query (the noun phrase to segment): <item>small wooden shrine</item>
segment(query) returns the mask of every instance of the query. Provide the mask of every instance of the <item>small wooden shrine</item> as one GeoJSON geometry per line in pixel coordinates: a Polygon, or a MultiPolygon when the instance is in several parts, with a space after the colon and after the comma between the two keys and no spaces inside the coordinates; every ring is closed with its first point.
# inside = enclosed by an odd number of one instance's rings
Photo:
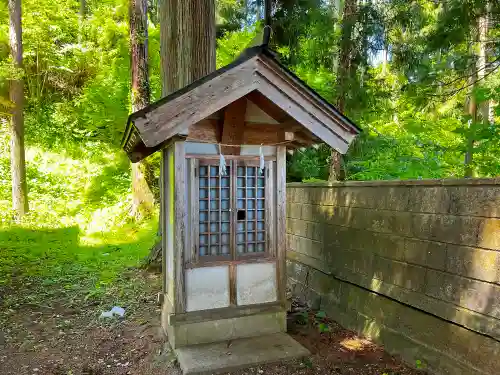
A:
{"type": "MultiPolygon", "coordinates": [[[[248,48],[235,62],[129,116],[123,146],[132,162],[137,162],[158,150],[162,150],[161,191],[161,223],[163,235],[163,304],[162,323],[173,349],[250,337],[259,337],[286,332],[286,269],[285,265],[286,239],[286,151],[324,142],[344,154],[359,131],[358,127],[280,63],[266,46],[248,48]]],[[[179,358],[186,373],[188,366],[179,358]]],[[[262,350],[271,351],[263,345],[262,350]]]]}

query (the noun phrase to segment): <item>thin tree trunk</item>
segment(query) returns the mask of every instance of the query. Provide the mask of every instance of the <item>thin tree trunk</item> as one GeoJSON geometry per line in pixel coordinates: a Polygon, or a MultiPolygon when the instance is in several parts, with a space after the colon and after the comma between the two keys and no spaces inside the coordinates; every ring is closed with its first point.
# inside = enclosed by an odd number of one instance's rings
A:
{"type": "Polygon", "coordinates": [[[479,43],[476,64],[472,66],[472,73],[469,79],[470,84],[470,88],[468,100],[468,113],[470,117],[468,125],[466,149],[464,160],[464,177],[469,178],[476,176],[476,171],[474,167],[474,150],[476,143],[476,134],[477,128],[479,123],[487,124],[490,119],[490,101],[486,100],[478,104],[474,95],[474,90],[478,81],[481,85],[486,73],[487,48],[488,28],[488,7],[486,7],[486,11],[479,19],[477,24],[478,28],[477,32],[479,43]]]}
{"type": "MultiPolygon", "coordinates": [[[[10,82],[10,99],[13,104],[12,114],[10,123],[11,143],[11,163],[12,185],[12,194],[13,208],[16,214],[17,219],[20,219],[29,209],[28,203],[25,160],[24,133],[23,104],[24,106],[24,89],[22,77],[17,77],[10,82]]],[[[22,70],[23,68],[22,28],[21,17],[21,0],[9,0],[8,4],[9,10],[9,32],[10,48],[14,64],[17,69],[22,70]]]]}
{"type": "Polygon", "coordinates": [[[85,0],[80,0],[80,16],[82,20],[85,19],[87,11],[87,1],[85,0]]]}
{"type": "MultiPolygon", "coordinates": [[[[382,75],[384,75],[385,76],[388,72],[388,46],[387,41],[384,41],[384,44],[382,54],[382,59],[383,57],[382,64],[382,75]]],[[[386,37],[385,39],[387,39],[386,37]]]]}
{"type": "MultiPolygon", "coordinates": [[[[165,96],[186,86],[196,80],[214,71],[216,66],[215,0],[162,0],[159,5],[160,33],[160,47],[162,90],[162,95],[165,96]]],[[[147,263],[149,268],[156,268],[161,262],[162,249],[160,244],[156,244],[151,250],[147,263]]]]}
{"type": "MultiPolygon", "coordinates": [[[[135,112],[147,106],[150,101],[150,90],[148,66],[148,21],[147,0],[130,0],[129,5],[130,38],[131,60],[131,97],[132,111],[135,112]]],[[[150,174],[150,167],[146,160],[132,164],[132,195],[133,199],[132,214],[138,219],[146,217],[150,215],[154,208],[154,196],[148,184],[150,174]]]]}
{"type": "MultiPolygon", "coordinates": [[[[488,34],[489,30],[495,30],[498,26],[498,16],[492,15],[492,2],[488,2],[486,6],[487,11],[485,29],[484,40],[486,41],[484,46],[485,50],[485,63],[487,64],[491,62],[491,58],[493,53],[491,45],[487,40],[489,39],[488,34]]],[[[485,117],[484,118],[486,122],[486,118],[489,125],[495,123],[495,110],[497,103],[491,98],[488,102],[488,108],[484,110],[485,117]]],[[[494,64],[489,64],[485,70],[485,74],[490,74],[495,67],[494,64]]]]}
{"type": "Polygon", "coordinates": [[[475,125],[477,121],[477,104],[473,92],[475,84],[474,83],[477,79],[475,68],[473,67],[473,71],[469,78],[470,85],[470,89],[468,99],[467,110],[470,117],[468,124],[467,138],[466,143],[466,150],[464,160],[464,178],[470,178],[474,176],[473,159],[474,148],[475,144],[474,135],[474,131],[475,125]]]}
{"type": "Polygon", "coordinates": [[[84,34],[84,23],[86,19],[87,15],[87,0],[80,0],[79,19],[79,28],[78,39],[79,43],[82,43],[84,34]]]}
{"type": "MultiPolygon", "coordinates": [[[[479,26],[479,50],[477,64],[477,78],[480,83],[483,84],[483,80],[485,76],[487,67],[486,65],[487,61],[487,50],[488,28],[488,10],[486,10],[486,14],[480,17],[478,24],[479,26]]],[[[489,109],[490,105],[489,100],[483,100],[479,105],[479,111],[481,118],[481,122],[488,123],[489,119],[489,109]]]]}
{"type": "MultiPolygon", "coordinates": [[[[344,112],[346,108],[346,99],[349,82],[353,73],[352,65],[353,53],[353,49],[352,36],[354,27],[356,22],[357,0],[345,0],[342,15],[342,30],[340,43],[339,62],[337,66],[337,80],[336,84],[337,94],[336,106],[339,111],[344,112]]],[[[332,148],[330,160],[330,166],[329,181],[336,181],[341,179],[342,161],[342,155],[332,148]]]]}

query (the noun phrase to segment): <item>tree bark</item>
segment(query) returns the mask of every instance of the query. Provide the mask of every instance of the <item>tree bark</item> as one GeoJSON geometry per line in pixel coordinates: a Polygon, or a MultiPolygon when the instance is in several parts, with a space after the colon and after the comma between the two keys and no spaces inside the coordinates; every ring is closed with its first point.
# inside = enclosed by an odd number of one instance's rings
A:
{"type": "MultiPolygon", "coordinates": [[[[137,111],[147,106],[150,101],[150,93],[148,57],[148,5],[147,0],[129,0],[129,7],[130,46],[131,54],[131,103],[133,112],[137,111]]],[[[150,167],[146,160],[137,163],[133,163],[131,167],[132,171],[132,195],[133,199],[132,208],[132,215],[138,219],[150,216],[154,208],[154,196],[148,184],[148,178],[150,173],[150,167]]]]}
{"type": "MultiPolygon", "coordinates": [[[[159,5],[160,37],[161,74],[162,82],[162,95],[165,96],[186,86],[196,80],[214,71],[216,66],[216,38],[215,15],[215,0],[162,0],[159,5]]],[[[157,244],[152,248],[147,261],[147,267],[156,269],[161,262],[161,245],[157,244]]]]}
{"type": "MultiPolygon", "coordinates": [[[[24,89],[23,78],[16,74],[16,78],[10,81],[10,99],[13,105],[11,113],[10,129],[11,139],[11,164],[12,186],[12,194],[13,208],[18,220],[29,210],[28,202],[25,159],[24,132],[23,106],[24,104],[24,89]]],[[[8,0],[9,16],[9,37],[11,54],[16,69],[22,71],[23,67],[22,29],[21,16],[21,0],[8,0]]]]}
{"type": "MultiPolygon", "coordinates": [[[[340,112],[344,112],[346,108],[346,99],[349,82],[353,73],[352,65],[353,55],[353,44],[351,39],[356,21],[357,9],[357,0],[345,0],[342,15],[342,29],[337,69],[336,94],[337,95],[336,106],[340,112]]],[[[330,166],[329,181],[337,181],[342,179],[341,173],[342,169],[342,155],[332,148],[330,160],[330,166]]]]}
{"type": "MultiPolygon", "coordinates": [[[[469,78],[470,88],[468,99],[468,113],[470,117],[467,135],[466,150],[464,160],[464,177],[471,178],[476,176],[476,172],[473,161],[474,159],[474,150],[476,143],[476,132],[479,124],[488,124],[490,120],[490,101],[486,100],[478,104],[474,95],[474,91],[478,83],[481,84],[485,76],[487,67],[487,49],[488,29],[489,17],[488,6],[486,6],[484,14],[480,16],[477,23],[478,49],[475,67],[472,63],[472,73],[469,78]]],[[[473,35],[473,40],[476,39],[473,35]]]]}
{"type": "MultiPolygon", "coordinates": [[[[479,18],[478,27],[479,25],[479,48],[477,64],[477,78],[480,83],[483,84],[483,80],[485,76],[487,68],[487,50],[488,28],[488,20],[489,16],[488,11],[488,7],[486,7],[486,13],[479,18]]],[[[488,99],[479,103],[479,111],[481,118],[481,122],[488,123],[490,114],[489,111],[490,103],[488,99]]]]}
{"type": "Polygon", "coordinates": [[[165,96],[210,73],[215,70],[215,0],[163,0],[160,5],[160,42],[162,85],[162,94],[165,96]]]}

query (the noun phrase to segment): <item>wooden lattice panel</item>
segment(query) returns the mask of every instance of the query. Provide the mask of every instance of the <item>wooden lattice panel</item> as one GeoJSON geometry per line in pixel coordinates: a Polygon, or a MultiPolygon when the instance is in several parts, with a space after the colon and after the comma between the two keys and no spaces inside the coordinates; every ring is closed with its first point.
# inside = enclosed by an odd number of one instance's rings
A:
{"type": "Polygon", "coordinates": [[[225,175],[220,176],[218,160],[200,160],[198,165],[197,198],[199,224],[197,238],[198,255],[200,259],[229,260],[247,256],[266,254],[268,245],[266,209],[268,209],[266,199],[269,192],[266,191],[267,170],[259,171],[258,162],[233,160],[228,161],[225,175]]]}
{"type": "Polygon", "coordinates": [[[230,174],[232,167],[227,167],[227,175],[223,176],[219,176],[219,166],[214,164],[200,163],[199,170],[199,254],[201,257],[206,256],[229,256],[231,252],[230,248],[231,240],[230,236],[231,232],[231,179],[230,174]]]}
{"type": "Polygon", "coordinates": [[[238,255],[254,253],[264,253],[266,248],[265,223],[265,171],[261,173],[259,167],[255,166],[237,166],[236,201],[237,206],[236,241],[236,250],[238,255]]]}

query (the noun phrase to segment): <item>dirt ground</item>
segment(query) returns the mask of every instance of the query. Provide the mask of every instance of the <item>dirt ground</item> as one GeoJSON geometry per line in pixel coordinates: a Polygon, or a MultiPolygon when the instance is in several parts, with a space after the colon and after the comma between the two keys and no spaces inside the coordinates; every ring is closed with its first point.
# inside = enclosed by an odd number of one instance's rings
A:
{"type": "MultiPolygon", "coordinates": [[[[44,305],[22,305],[0,311],[0,375],[123,375],[127,374],[148,375],[178,375],[180,371],[173,356],[165,343],[159,323],[160,311],[156,301],[156,293],[160,278],[137,272],[137,276],[144,286],[134,298],[133,307],[127,308],[124,319],[99,319],[100,312],[111,307],[95,303],[82,304],[76,307],[63,301],[48,302],[44,305]]],[[[317,319],[312,314],[310,319],[290,324],[290,334],[311,351],[312,355],[309,359],[258,367],[240,371],[234,375],[257,374],[297,374],[310,375],[314,374],[369,375],[417,375],[423,372],[408,368],[381,348],[345,329],[328,319],[322,319],[328,326],[328,332],[319,332],[317,319]]]]}

